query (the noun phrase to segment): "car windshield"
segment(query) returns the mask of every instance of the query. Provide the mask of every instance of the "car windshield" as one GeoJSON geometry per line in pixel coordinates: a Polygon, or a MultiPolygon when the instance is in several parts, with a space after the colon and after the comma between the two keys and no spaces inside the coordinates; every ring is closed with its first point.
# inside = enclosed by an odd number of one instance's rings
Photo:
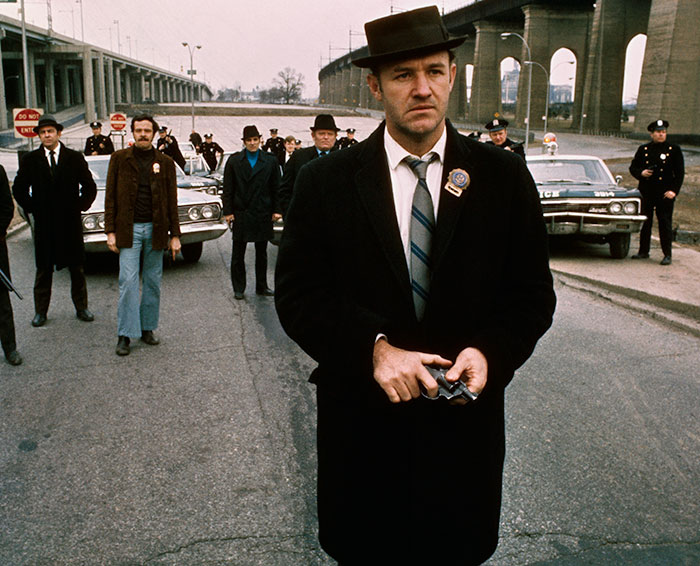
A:
{"type": "Polygon", "coordinates": [[[599,161],[590,159],[572,160],[541,160],[528,162],[528,167],[534,179],[538,185],[545,184],[560,184],[565,183],[590,185],[595,184],[610,184],[614,182],[604,165],[599,161]]]}
{"type": "Polygon", "coordinates": [[[103,189],[106,182],[109,163],[110,159],[88,159],[88,165],[93,177],[98,187],[103,189]]]}

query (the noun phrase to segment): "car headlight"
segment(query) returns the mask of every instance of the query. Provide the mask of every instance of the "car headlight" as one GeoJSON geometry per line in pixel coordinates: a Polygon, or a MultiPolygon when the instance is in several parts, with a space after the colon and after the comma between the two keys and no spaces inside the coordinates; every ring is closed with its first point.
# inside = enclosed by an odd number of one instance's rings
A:
{"type": "Polygon", "coordinates": [[[105,228],[105,222],[104,215],[100,214],[99,216],[98,214],[98,227],[102,230],[106,229],[105,228]]]}
{"type": "Polygon", "coordinates": [[[197,220],[201,218],[201,212],[200,208],[195,206],[196,207],[191,207],[188,211],[188,216],[192,221],[197,220]]]}
{"type": "Polygon", "coordinates": [[[206,205],[201,208],[201,214],[202,218],[206,219],[210,219],[214,217],[214,212],[211,206],[207,205],[206,205]]]}
{"type": "Polygon", "coordinates": [[[208,188],[207,189],[207,193],[212,195],[216,195],[218,192],[218,190],[216,186],[212,186],[208,188]]]}
{"type": "Polygon", "coordinates": [[[608,208],[611,214],[621,214],[623,210],[623,205],[619,202],[611,202],[608,208]]]}
{"type": "Polygon", "coordinates": [[[98,218],[94,215],[89,215],[83,218],[83,226],[85,230],[92,231],[98,229],[98,218]]]}
{"type": "Polygon", "coordinates": [[[633,215],[637,213],[637,204],[634,202],[628,202],[624,204],[624,210],[625,214],[633,215]]]}

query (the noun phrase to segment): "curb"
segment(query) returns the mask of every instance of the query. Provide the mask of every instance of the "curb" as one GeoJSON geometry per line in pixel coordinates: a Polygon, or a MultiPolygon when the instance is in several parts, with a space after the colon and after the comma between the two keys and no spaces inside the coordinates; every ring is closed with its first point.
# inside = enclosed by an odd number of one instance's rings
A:
{"type": "Polygon", "coordinates": [[[609,301],[615,304],[681,330],[700,338],[700,307],[635,290],[564,272],[556,270],[551,271],[556,274],[558,282],[565,286],[590,294],[609,301]]]}
{"type": "Polygon", "coordinates": [[[6,237],[8,238],[14,235],[15,234],[20,232],[26,228],[28,228],[29,224],[24,220],[23,220],[17,224],[7,231],[7,233],[6,237]]]}

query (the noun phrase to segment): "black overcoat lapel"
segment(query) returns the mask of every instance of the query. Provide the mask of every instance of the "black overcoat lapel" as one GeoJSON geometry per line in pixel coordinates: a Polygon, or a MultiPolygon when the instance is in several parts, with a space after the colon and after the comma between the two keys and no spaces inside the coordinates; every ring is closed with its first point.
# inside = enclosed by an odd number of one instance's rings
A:
{"type": "Polygon", "coordinates": [[[368,139],[363,151],[358,154],[355,180],[358,194],[375,233],[378,243],[381,247],[396,279],[397,285],[412,311],[413,303],[409,272],[397,221],[388,165],[383,143],[384,127],[379,127],[368,139]]]}

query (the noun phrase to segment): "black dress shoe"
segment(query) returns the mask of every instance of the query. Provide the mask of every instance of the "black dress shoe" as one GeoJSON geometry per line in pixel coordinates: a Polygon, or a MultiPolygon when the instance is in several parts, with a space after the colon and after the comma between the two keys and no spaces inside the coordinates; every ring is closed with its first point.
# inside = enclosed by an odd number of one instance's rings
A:
{"type": "Polygon", "coordinates": [[[274,291],[271,289],[267,287],[264,288],[258,289],[257,288],[256,293],[257,295],[268,296],[274,296],[274,291]]]}
{"type": "Polygon", "coordinates": [[[80,309],[82,310],[77,310],[76,313],[77,318],[81,320],[86,322],[90,322],[94,321],[94,315],[87,309],[80,309]]]}
{"type": "Polygon", "coordinates": [[[672,261],[672,260],[671,256],[665,256],[660,263],[660,265],[667,266],[667,265],[671,265],[672,261]]]}
{"type": "Polygon", "coordinates": [[[14,366],[18,366],[18,365],[22,364],[23,360],[21,356],[17,350],[14,350],[5,356],[8,363],[14,366]]]}
{"type": "Polygon", "coordinates": [[[631,259],[647,259],[649,258],[649,254],[647,253],[638,253],[632,256],[631,255],[631,259]]]}
{"type": "Polygon", "coordinates": [[[142,332],[141,341],[149,345],[159,345],[160,341],[153,333],[153,331],[148,330],[142,332]]]}
{"type": "Polygon", "coordinates": [[[116,354],[120,356],[124,356],[129,355],[130,351],[130,341],[129,337],[123,336],[119,336],[117,345],[116,350],[116,354]]]}
{"type": "Polygon", "coordinates": [[[242,292],[234,292],[234,299],[238,300],[242,300],[244,297],[244,293],[242,292]]]}
{"type": "Polygon", "coordinates": [[[45,315],[41,314],[36,314],[31,323],[33,327],[40,327],[44,325],[47,321],[47,317],[45,315]]]}

